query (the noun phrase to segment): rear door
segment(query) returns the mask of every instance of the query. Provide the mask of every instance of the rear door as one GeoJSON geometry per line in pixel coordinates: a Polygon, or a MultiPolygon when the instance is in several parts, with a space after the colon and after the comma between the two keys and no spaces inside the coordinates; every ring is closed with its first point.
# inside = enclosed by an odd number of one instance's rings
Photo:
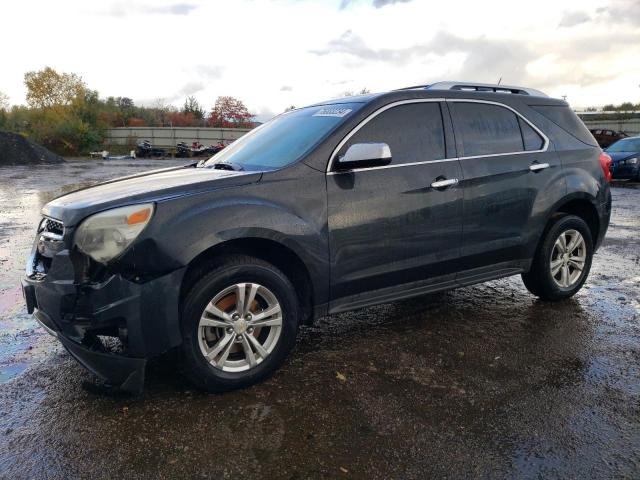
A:
{"type": "Polygon", "coordinates": [[[464,195],[463,236],[461,249],[463,268],[469,274],[482,275],[483,271],[516,268],[519,261],[526,261],[531,243],[540,233],[535,226],[540,223],[532,220],[532,216],[543,216],[545,212],[538,212],[533,209],[538,193],[546,190],[556,176],[560,174],[560,163],[555,152],[548,151],[548,140],[536,127],[510,107],[494,102],[471,100],[449,100],[448,104],[451,110],[464,180],[462,184],[464,195]]]}
{"type": "Polygon", "coordinates": [[[328,219],[330,244],[333,309],[340,303],[345,307],[365,303],[373,294],[382,299],[380,290],[387,288],[390,296],[397,295],[398,285],[415,284],[406,287],[408,293],[419,284],[423,285],[431,279],[443,281],[455,279],[454,261],[459,257],[462,222],[462,192],[455,183],[461,179],[461,171],[452,143],[448,149],[445,139],[445,126],[451,134],[451,126],[443,122],[442,107],[438,101],[404,101],[385,107],[354,129],[339,148],[334,159],[344,154],[349,146],[357,143],[382,142],[389,144],[393,162],[387,166],[338,171],[331,168],[327,175],[328,219]],[[450,179],[449,186],[434,188],[432,183],[450,179]]]}

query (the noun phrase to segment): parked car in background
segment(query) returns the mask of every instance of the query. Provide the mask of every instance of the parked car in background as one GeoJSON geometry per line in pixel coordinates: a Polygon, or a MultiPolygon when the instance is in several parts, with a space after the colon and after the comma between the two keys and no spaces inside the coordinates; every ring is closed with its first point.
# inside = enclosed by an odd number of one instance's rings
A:
{"type": "Polygon", "coordinates": [[[619,140],[628,137],[626,133],[619,131],[617,132],[613,130],[605,129],[591,129],[590,131],[598,143],[603,149],[609,146],[619,140]]]}
{"type": "Polygon", "coordinates": [[[640,136],[636,136],[623,139],[616,142],[604,151],[612,158],[611,170],[613,179],[632,179],[640,181],[640,136]]]}
{"type": "Polygon", "coordinates": [[[61,196],[45,205],[22,285],[28,309],[85,366],[108,383],[130,391],[141,390],[147,360],[175,347],[182,350],[184,372],[196,386],[212,392],[250,386],[274,372],[293,348],[299,326],[322,316],[520,274],[528,291],[546,301],[558,301],[575,295],[586,281],[594,254],[607,232],[611,209],[610,160],[567,103],[529,88],[442,82],[381,93],[342,98],[288,111],[253,130],[206,161],[123,178],[61,196]]]}

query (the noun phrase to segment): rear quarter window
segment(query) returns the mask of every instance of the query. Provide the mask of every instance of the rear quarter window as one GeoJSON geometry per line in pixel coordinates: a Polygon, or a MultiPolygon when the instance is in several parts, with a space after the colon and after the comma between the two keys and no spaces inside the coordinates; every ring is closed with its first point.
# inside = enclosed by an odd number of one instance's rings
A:
{"type": "Polygon", "coordinates": [[[531,105],[531,108],[544,116],[552,122],[583,143],[594,146],[598,146],[597,142],[591,133],[577,115],[567,106],[531,105]]]}

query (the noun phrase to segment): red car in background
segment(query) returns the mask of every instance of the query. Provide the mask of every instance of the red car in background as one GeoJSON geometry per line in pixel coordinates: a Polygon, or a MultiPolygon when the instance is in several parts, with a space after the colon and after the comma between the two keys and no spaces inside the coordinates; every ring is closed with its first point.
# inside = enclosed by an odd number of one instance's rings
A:
{"type": "Polygon", "coordinates": [[[621,131],[617,132],[613,130],[607,129],[591,129],[590,131],[593,135],[600,146],[603,149],[609,146],[619,140],[628,137],[629,135],[621,131]]]}

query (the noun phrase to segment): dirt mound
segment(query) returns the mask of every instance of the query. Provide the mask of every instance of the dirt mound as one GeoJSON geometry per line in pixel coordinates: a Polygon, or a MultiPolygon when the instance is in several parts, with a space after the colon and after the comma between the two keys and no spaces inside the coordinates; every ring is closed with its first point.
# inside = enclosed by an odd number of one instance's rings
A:
{"type": "Polygon", "coordinates": [[[62,163],[64,162],[63,158],[53,153],[47,149],[17,134],[6,132],[0,132],[0,166],[9,165],[49,164],[62,163]]]}

